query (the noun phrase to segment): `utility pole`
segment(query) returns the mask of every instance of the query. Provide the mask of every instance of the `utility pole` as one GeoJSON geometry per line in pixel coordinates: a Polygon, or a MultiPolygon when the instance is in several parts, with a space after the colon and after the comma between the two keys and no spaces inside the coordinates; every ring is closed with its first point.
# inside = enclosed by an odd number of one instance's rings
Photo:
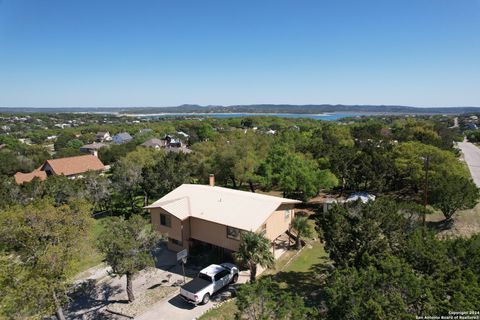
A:
{"type": "MultiPolygon", "coordinates": [[[[426,208],[428,204],[428,177],[429,169],[430,157],[428,154],[426,157],[422,157],[424,161],[425,173],[424,193],[424,206],[426,210],[426,208]]],[[[425,226],[426,222],[426,212],[424,212],[423,217],[423,226],[425,226]]]]}

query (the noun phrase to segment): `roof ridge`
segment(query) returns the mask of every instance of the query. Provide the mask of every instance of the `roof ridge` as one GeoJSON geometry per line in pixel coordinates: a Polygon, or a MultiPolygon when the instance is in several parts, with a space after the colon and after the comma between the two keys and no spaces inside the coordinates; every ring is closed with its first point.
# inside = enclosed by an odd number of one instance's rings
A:
{"type": "Polygon", "coordinates": [[[301,202],[301,201],[293,199],[286,198],[270,195],[241,190],[217,186],[212,186],[200,184],[182,184],[180,187],[185,185],[198,187],[201,188],[205,189],[212,188],[233,194],[247,196],[272,200],[278,200],[282,202],[289,201],[296,201],[301,202]]]}

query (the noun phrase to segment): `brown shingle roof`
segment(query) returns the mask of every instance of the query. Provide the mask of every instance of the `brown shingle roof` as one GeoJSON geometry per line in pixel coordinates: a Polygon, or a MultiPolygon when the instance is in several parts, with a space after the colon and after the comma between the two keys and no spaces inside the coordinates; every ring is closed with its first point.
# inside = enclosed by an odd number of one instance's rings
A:
{"type": "Polygon", "coordinates": [[[60,175],[62,174],[66,176],[74,175],[86,172],[90,170],[98,171],[99,170],[105,170],[105,166],[100,160],[100,159],[93,155],[85,155],[81,156],[77,156],[57,159],[47,160],[43,166],[42,165],[42,170],[44,170],[47,164],[52,168],[55,174],[60,175]]]}
{"type": "Polygon", "coordinates": [[[47,176],[45,172],[38,169],[37,169],[32,172],[28,173],[24,173],[18,172],[14,175],[14,178],[17,184],[21,184],[25,182],[29,182],[35,178],[36,177],[43,181],[47,178],[47,176]]]}

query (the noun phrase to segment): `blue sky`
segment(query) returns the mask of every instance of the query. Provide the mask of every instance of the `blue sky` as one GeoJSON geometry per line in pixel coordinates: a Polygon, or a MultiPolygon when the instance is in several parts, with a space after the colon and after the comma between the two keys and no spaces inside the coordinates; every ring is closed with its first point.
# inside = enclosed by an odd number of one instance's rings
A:
{"type": "Polygon", "coordinates": [[[480,106],[480,0],[330,0],[270,0],[217,0],[168,1],[156,0],[0,0],[0,106],[35,106],[54,107],[77,106],[169,106],[187,103],[224,105],[266,103],[317,104],[393,104],[423,106],[480,106]]]}

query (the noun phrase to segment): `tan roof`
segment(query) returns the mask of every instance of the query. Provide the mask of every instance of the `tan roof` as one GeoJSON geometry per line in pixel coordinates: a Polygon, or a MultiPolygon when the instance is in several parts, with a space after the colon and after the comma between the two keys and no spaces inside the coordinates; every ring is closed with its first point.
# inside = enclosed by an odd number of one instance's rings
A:
{"type": "Polygon", "coordinates": [[[145,208],[161,208],[182,220],[190,217],[194,217],[245,230],[249,230],[256,231],[265,221],[281,204],[288,203],[300,203],[300,201],[255,193],[230,189],[226,188],[203,185],[184,184],[145,208]]]}
{"type": "Polygon", "coordinates": [[[141,144],[142,146],[149,147],[156,147],[161,148],[159,147],[164,147],[167,145],[167,141],[164,139],[163,139],[154,138],[150,139],[141,144]]]}
{"type": "Polygon", "coordinates": [[[47,176],[45,172],[38,169],[37,169],[32,172],[28,173],[24,173],[18,172],[14,175],[14,178],[17,184],[21,184],[25,182],[29,182],[35,178],[36,177],[43,181],[47,178],[47,176]]]}
{"type": "Polygon", "coordinates": [[[77,156],[57,159],[47,160],[43,166],[42,165],[42,170],[44,170],[47,163],[52,168],[55,174],[60,175],[62,174],[66,176],[78,174],[86,172],[90,170],[96,171],[101,170],[105,170],[105,166],[97,156],[91,155],[83,155],[81,156],[77,156]]]}

